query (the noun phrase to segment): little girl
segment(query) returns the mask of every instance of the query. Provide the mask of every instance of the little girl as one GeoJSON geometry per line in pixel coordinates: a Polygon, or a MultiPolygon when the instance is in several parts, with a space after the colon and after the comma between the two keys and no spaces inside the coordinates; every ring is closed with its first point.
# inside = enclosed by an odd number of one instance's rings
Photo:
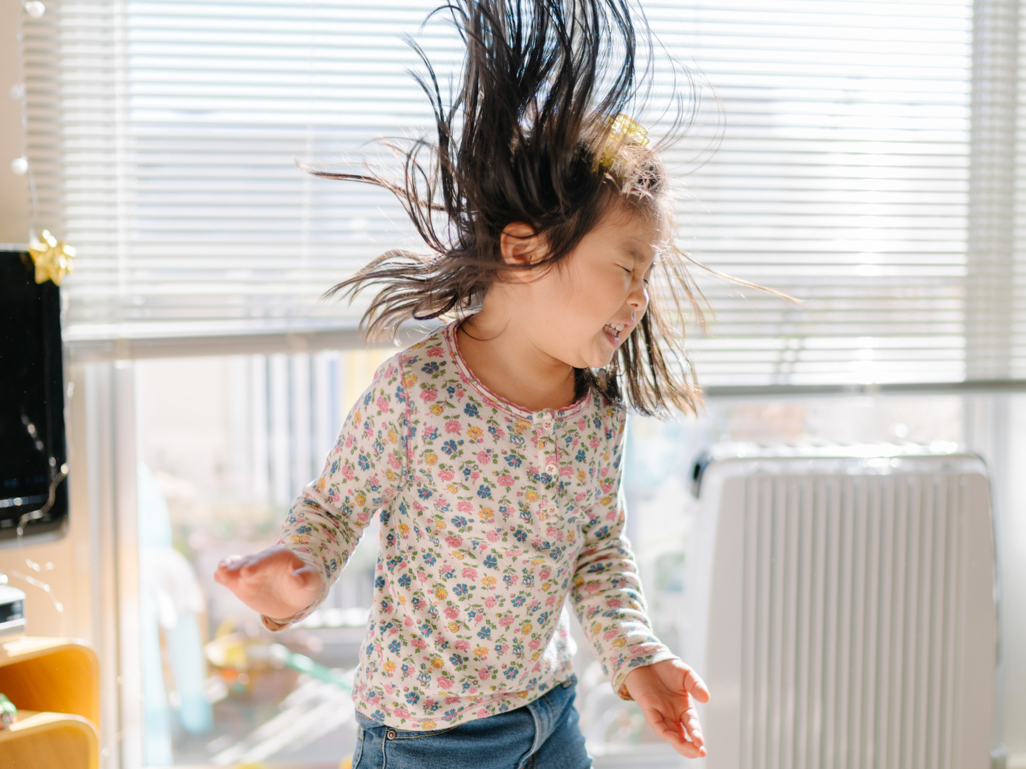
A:
{"type": "Polygon", "coordinates": [[[371,615],[353,688],[360,731],[353,768],[485,767],[574,769],[591,765],[578,724],[565,600],[567,595],[616,693],[639,704],[651,727],[686,757],[706,755],[693,701],[706,702],[710,695],[699,677],[653,636],[625,529],[621,484],[626,408],[650,414],[694,410],[698,396],[682,346],[682,298],[692,299],[683,254],[674,247],[665,173],[641,128],[621,112],[635,95],[636,22],[623,0],[460,0],[451,10],[467,46],[461,89],[446,108],[429,62],[421,84],[433,101],[438,143],[416,142],[405,152],[405,182],[398,184],[378,175],[316,174],[383,185],[398,196],[433,254],[428,258],[391,251],[333,290],[352,295],[368,285],[381,285],[364,319],[371,334],[393,329],[406,319],[457,317],[384,363],[348,416],[320,476],[296,500],[274,548],[220,564],[215,578],[262,615],[265,626],[276,631],[303,619],[322,601],[376,512],[381,532],[371,615]],[[659,294],[648,293],[654,271],[662,271],[659,294]]]}

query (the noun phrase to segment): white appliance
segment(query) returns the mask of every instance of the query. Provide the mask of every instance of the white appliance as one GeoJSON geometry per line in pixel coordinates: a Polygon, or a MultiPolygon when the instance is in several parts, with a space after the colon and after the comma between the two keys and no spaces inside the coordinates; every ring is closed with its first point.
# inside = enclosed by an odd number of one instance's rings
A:
{"type": "Polygon", "coordinates": [[[24,609],[25,592],[6,584],[8,580],[5,574],[0,573],[0,641],[7,641],[24,633],[26,625],[24,609]]]}
{"type": "Polygon", "coordinates": [[[748,445],[720,446],[695,468],[695,485],[700,504],[686,557],[684,655],[709,685],[713,700],[700,710],[708,752],[705,762],[685,764],[713,769],[822,769],[828,767],[924,767],[930,769],[989,769],[992,744],[997,636],[994,540],[988,476],[982,460],[947,445],[765,448],[748,445]]]}

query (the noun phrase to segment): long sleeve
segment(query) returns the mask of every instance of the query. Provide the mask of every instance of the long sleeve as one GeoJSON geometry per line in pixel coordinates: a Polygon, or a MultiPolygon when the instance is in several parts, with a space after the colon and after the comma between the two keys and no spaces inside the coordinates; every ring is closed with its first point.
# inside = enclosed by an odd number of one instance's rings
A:
{"type": "Polygon", "coordinates": [[[632,669],[674,657],[673,653],[655,638],[648,618],[636,565],[625,532],[626,512],[621,489],[623,451],[625,440],[626,414],[619,410],[614,428],[614,441],[600,471],[602,495],[590,510],[583,532],[584,540],[578,556],[570,597],[578,618],[617,694],[625,698],[624,680],[632,669]]]}
{"type": "Polygon", "coordinates": [[[357,401],[344,422],[337,440],[328,455],[321,475],[306,486],[294,502],[283,524],[278,543],[287,547],[303,560],[319,569],[324,580],[320,594],[310,606],[288,619],[261,618],[266,628],[280,630],[304,618],[321,603],[358,543],[363,531],[377,511],[381,511],[384,523],[408,472],[409,422],[408,405],[399,357],[385,362],[378,369],[370,386],[357,401]]]}

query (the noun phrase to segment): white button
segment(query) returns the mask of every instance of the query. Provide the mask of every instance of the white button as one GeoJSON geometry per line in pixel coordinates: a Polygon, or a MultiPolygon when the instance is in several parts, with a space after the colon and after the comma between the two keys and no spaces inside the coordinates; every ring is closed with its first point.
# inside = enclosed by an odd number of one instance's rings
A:
{"type": "Polygon", "coordinates": [[[558,464],[554,461],[549,461],[546,465],[546,470],[550,473],[554,473],[558,468],[558,464]]]}

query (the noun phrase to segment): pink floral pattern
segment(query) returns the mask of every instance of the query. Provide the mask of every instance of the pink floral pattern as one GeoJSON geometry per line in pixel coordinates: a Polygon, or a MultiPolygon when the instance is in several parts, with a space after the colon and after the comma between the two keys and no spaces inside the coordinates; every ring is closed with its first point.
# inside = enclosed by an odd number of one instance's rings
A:
{"type": "Polygon", "coordinates": [[[373,608],[353,690],[358,710],[391,726],[426,730],[476,719],[524,705],[571,676],[568,619],[562,606],[567,595],[617,693],[630,669],[673,656],[652,635],[633,558],[624,535],[625,514],[619,495],[626,412],[592,393],[566,409],[531,412],[496,397],[475,379],[458,353],[453,322],[380,365],[372,384],[350,412],[320,477],[304,488],[283,525],[280,542],[323,570],[326,579],[319,601],[283,624],[264,618],[265,625],[275,631],[305,617],[327,594],[375,511],[381,522],[373,608]]]}

